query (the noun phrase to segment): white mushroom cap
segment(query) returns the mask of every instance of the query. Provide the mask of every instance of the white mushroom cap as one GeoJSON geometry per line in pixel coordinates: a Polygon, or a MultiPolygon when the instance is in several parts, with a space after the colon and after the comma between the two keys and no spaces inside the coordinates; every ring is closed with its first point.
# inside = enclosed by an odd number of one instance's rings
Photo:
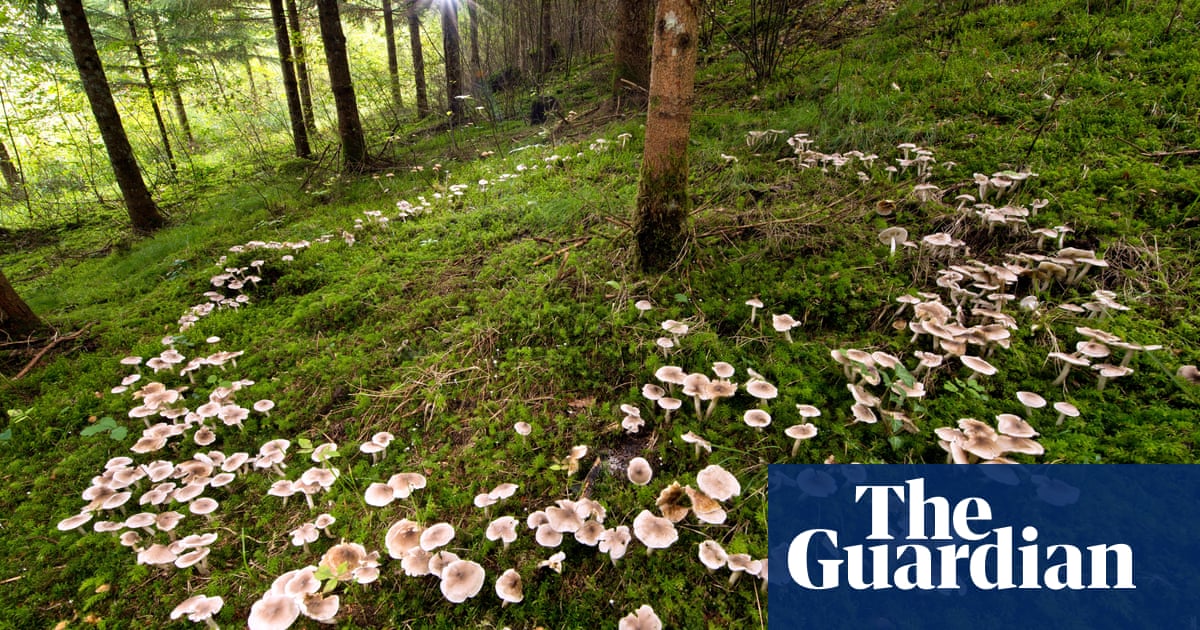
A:
{"type": "Polygon", "coordinates": [[[253,604],[247,622],[250,630],[284,630],[292,625],[301,613],[295,598],[285,595],[269,593],[253,604]]]}
{"type": "Polygon", "coordinates": [[[60,531],[68,531],[76,528],[88,522],[92,519],[93,515],[91,512],[86,511],[61,521],[57,525],[57,529],[60,531]]]}
{"type": "Polygon", "coordinates": [[[712,366],[714,373],[718,378],[725,379],[731,378],[735,372],[734,366],[725,361],[717,361],[712,366]]]}
{"type": "Polygon", "coordinates": [[[640,486],[648,484],[653,476],[653,470],[646,458],[636,457],[630,460],[627,466],[627,477],[633,483],[640,486]]]}
{"type": "Polygon", "coordinates": [[[614,562],[624,556],[627,546],[631,539],[631,535],[628,526],[622,525],[615,528],[605,530],[601,535],[598,542],[598,548],[601,553],[607,553],[614,562]]]}
{"type": "Polygon", "coordinates": [[[821,411],[815,406],[804,404],[797,404],[796,408],[799,414],[803,418],[809,418],[818,417],[821,415],[821,411]]]}
{"type": "Polygon", "coordinates": [[[658,549],[668,547],[678,539],[678,533],[670,520],[662,517],[658,517],[646,510],[642,510],[635,519],[633,529],[634,534],[648,549],[658,549]]]}
{"type": "Polygon", "coordinates": [[[506,544],[514,541],[517,537],[516,527],[518,523],[517,519],[511,516],[502,516],[490,522],[485,531],[485,535],[488,540],[501,540],[506,544]]]}
{"type": "Polygon", "coordinates": [[[743,419],[745,424],[752,427],[760,429],[770,425],[772,419],[770,414],[764,410],[755,408],[744,411],[743,419]]]}
{"type": "Polygon", "coordinates": [[[391,525],[385,536],[385,546],[390,557],[397,559],[403,558],[407,552],[415,548],[419,548],[421,529],[418,523],[405,518],[391,525]]]}
{"type": "Polygon", "coordinates": [[[643,605],[634,612],[622,618],[619,623],[618,630],[662,630],[662,625],[661,621],[649,605],[643,605]]]}
{"type": "Polygon", "coordinates": [[[711,453],[712,449],[711,443],[700,436],[693,432],[689,431],[681,436],[681,439],[686,443],[695,444],[699,446],[697,447],[711,453]]]}
{"type": "Polygon", "coordinates": [[[394,488],[384,483],[374,482],[369,485],[364,494],[365,502],[369,505],[375,507],[382,507],[391,503],[395,498],[395,492],[394,488]]]}
{"type": "Polygon", "coordinates": [[[528,423],[523,421],[521,421],[514,424],[513,429],[520,435],[525,436],[530,434],[532,430],[532,426],[528,423]]]}
{"type": "Polygon", "coordinates": [[[697,475],[696,481],[701,491],[718,501],[723,501],[740,494],[741,487],[735,476],[730,473],[719,465],[712,464],[700,471],[697,475]]]}
{"type": "Polygon", "coordinates": [[[1014,414],[1000,414],[996,416],[998,424],[997,429],[999,433],[1018,438],[1031,438],[1039,434],[1030,424],[1020,417],[1014,414]]]}
{"type": "Polygon", "coordinates": [[[1017,391],[1016,396],[1022,405],[1031,409],[1036,409],[1044,407],[1047,403],[1045,398],[1033,392],[1025,391],[1017,391]]]}
{"type": "Polygon", "coordinates": [[[719,569],[725,566],[728,557],[725,551],[720,544],[713,540],[705,540],[698,545],[698,556],[700,560],[708,569],[713,570],[719,569]]]}
{"type": "Polygon", "coordinates": [[[997,369],[989,363],[981,358],[968,355],[964,355],[959,358],[963,364],[975,372],[985,375],[992,375],[996,373],[997,369]]]}
{"type": "Polygon", "coordinates": [[[455,603],[460,603],[478,594],[482,587],[485,576],[485,572],[482,566],[475,562],[466,560],[458,560],[444,567],[441,573],[441,580],[440,587],[443,594],[448,601],[455,603]]]}
{"type": "Polygon", "coordinates": [[[424,530],[421,535],[419,541],[420,547],[426,551],[431,551],[446,544],[455,537],[455,529],[448,523],[443,522],[435,524],[424,530]]]}
{"type": "Polygon", "coordinates": [[[519,573],[516,570],[509,568],[496,580],[495,589],[498,597],[506,602],[515,603],[520,603],[523,599],[523,592],[522,581],[519,573]]]}
{"type": "Polygon", "coordinates": [[[776,314],[772,316],[772,327],[778,332],[785,332],[789,331],[793,328],[800,325],[800,322],[796,320],[789,314],[776,314]]]}
{"type": "Polygon", "coordinates": [[[797,440],[801,440],[810,439],[818,434],[818,429],[813,423],[805,423],[803,424],[795,425],[788,427],[785,431],[785,435],[797,440]]]}
{"type": "Polygon", "coordinates": [[[1060,401],[1053,404],[1054,410],[1068,417],[1077,417],[1081,414],[1076,406],[1068,402],[1060,401]]]}
{"type": "Polygon", "coordinates": [[[763,399],[772,399],[778,396],[778,391],[775,386],[763,380],[754,379],[747,382],[745,386],[746,391],[756,398],[763,399]]]}

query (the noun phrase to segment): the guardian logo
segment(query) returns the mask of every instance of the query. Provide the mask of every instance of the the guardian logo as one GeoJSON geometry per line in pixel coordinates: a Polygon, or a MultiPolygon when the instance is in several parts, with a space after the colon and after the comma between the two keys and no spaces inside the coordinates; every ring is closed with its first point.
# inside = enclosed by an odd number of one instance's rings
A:
{"type": "Polygon", "coordinates": [[[845,540],[836,528],[808,528],[792,538],[787,549],[787,569],[790,579],[805,590],[825,590],[846,587],[856,590],[898,589],[904,591],[960,588],[965,585],[982,590],[1086,590],[1135,589],[1133,548],[1122,542],[1090,544],[1082,548],[1071,544],[1042,542],[1035,525],[991,527],[994,509],[986,498],[972,496],[953,502],[943,496],[926,496],[924,478],[914,478],[901,483],[863,484],[854,486],[854,501],[869,520],[869,532],[863,541],[845,540]]]}

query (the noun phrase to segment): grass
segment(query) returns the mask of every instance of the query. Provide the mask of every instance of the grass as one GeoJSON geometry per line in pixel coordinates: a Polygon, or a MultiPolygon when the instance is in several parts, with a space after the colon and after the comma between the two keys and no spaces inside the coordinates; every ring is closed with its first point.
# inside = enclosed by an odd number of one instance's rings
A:
{"type": "MultiPolygon", "coordinates": [[[[635,270],[629,226],[643,121],[585,114],[549,135],[510,122],[439,135],[407,128],[392,168],[361,177],[337,176],[278,156],[278,165],[221,170],[207,159],[204,191],[174,208],[174,224],[152,238],[134,241],[114,226],[121,218],[111,209],[71,225],[20,229],[5,235],[0,264],[29,303],[63,333],[91,324],[86,336],[47,355],[27,376],[0,384],[10,438],[0,445],[1,625],[17,627],[165,625],[168,610],[194,592],[225,597],[220,624],[237,627],[277,575],[312,564],[340,539],[383,552],[384,532],[399,518],[455,525],[450,551],[483,564],[489,578],[478,598],[447,604],[434,577],[405,577],[385,552],[377,582],[337,585],[344,627],[575,627],[608,624],[647,603],[672,627],[762,627],[767,603],[757,580],[708,573],[693,560],[697,543],[712,537],[731,552],[766,557],[766,464],[778,462],[937,462],[946,459],[931,431],[965,418],[1021,413],[1039,430],[1046,455],[1017,460],[1073,463],[1195,462],[1200,391],[1173,376],[1177,367],[1200,359],[1195,245],[1200,184],[1190,153],[1198,141],[1195,24],[1179,19],[1164,37],[1172,2],[1138,12],[1063,0],[1026,6],[965,2],[940,15],[934,3],[905,3],[867,29],[845,24],[842,38],[795,46],[776,80],[754,92],[735,52],[716,48],[702,69],[691,159],[695,205],[683,264],[671,273],[650,277],[635,270]],[[216,445],[200,449],[186,436],[155,457],[178,461],[213,448],[254,453],[270,438],[289,439],[288,479],[310,467],[299,441],[338,443],[338,479],[313,502],[266,496],[277,475],[258,470],[208,492],[223,505],[213,521],[189,514],[179,531],[217,531],[208,573],[143,566],[111,534],[53,528],[85,503],[78,495],[111,456],[126,455],[144,426],[128,416],[134,400],[107,392],[126,374],[121,356],[159,354],[165,334],[189,358],[219,349],[245,351],[235,367],[201,369],[184,398],[196,406],[222,382],[254,380],[236,401],[275,400],[270,417],[252,412],[242,431],[218,425],[216,445]],[[892,352],[913,366],[911,334],[892,327],[896,296],[934,290],[939,261],[903,247],[893,259],[875,237],[884,226],[903,225],[914,237],[943,229],[966,241],[975,259],[994,264],[1036,242],[1025,230],[991,232],[955,210],[953,195],[973,190],[972,174],[1024,168],[1038,173],[1011,202],[1051,201],[1029,224],[1074,227],[1068,244],[1096,250],[1109,264],[1076,286],[1054,283],[1036,312],[1008,309],[1017,322],[1009,345],[988,357],[1000,373],[975,379],[955,360],[925,376],[926,397],[906,405],[920,432],[850,422],[851,394],[830,350],[855,348],[892,352]],[[676,545],[650,554],[636,541],[618,563],[568,537],[562,574],[536,566],[550,555],[525,527],[507,549],[481,535],[489,519],[508,513],[520,519],[561,499],[591,496],[607,508],[606,525],[630,524],[672,480],[687,485],[708,464],[724,465],[742,482],[723,526],[683,521],[676,545]],[[759,404],[741,392],[701,422],[687,401],[669,423],[639,395],[662,364],[706,372],[715,360],[732,363],[742,384],[752,368],[779,388],[772,425],[759,432],[741,423],[742,412],[759,404]],[[1080,370],[1058,388],[1049,350],[1073,350],[1081,324],[1164,349],[1133,359],[1136,372],[1097,391],[1095,377],[1080,370]],[[211,288],[211,275],[264,260],[246,307],[216,311],[180,334],[178,318],[211,288]],[[908,140],[932,149],[944,204],[912,199],[912,174],[890,180],[881,170],[908,140]],[[853,170],[796,169],[787,137],[803,130],[823,152],[860,150],[882,156],[863,184],[853,170]],[[365,488],[398,472],[420,472],[430,485],[384,508],[365,506],[365,488]],[[1093,289],[1110,289],[1129,309],[1096,323],[1053,307],[1087,301],[1093,289]],[[1021,389],[1077,404],[1082,415],[1058,425],[1047,409],[1027,415],[1014,397],[1021,389]],[[423,197],[432,206],[424,216],[354,230],[355,220],[423,197]],[[307,554],[289,543],[287,533],[326,510],[338,519],[307,554]],[[791,455],[796,403],[820,407],[819,434],[791,455]],[[523,575],[525,602],[500,608],[491,581],[511,566],[523,575]],[[280,251],[229,252],[238,243],[311,240],[286,263],[280,251]],[[650,460],[656,475],[644,488],[626,482],[622,465],[636,455],[650,460]],[[521,485],[516,495],[483,512],[472,498],[506,481],[521,485]],[[654,345],[668,317],[691,326],[668,356],[654,345]],[[397,436],[377,465],[357,448],[379,430],[397,436]],[[621,403],[638,404],[647,423],[637,435],[621,430],[621,403]],[[787,312],[802,322],[789,344],[770,327],[770,314],[787,312]],[[692,430],[713,442],[713,452],[696,457],[680,436],[692,430]],[[131,436],[80,435],[108,416],[131,436]],[[566,457],[580,443],[589,447],[578,472],[568,475],[566,457]],[[755,295],[767,304],[753,325],[743,301],[755,295]],[[767,129],[786,132],[748,146],[746,132],[767,129]],[[880,199],[896,199],[896,215],[875,215],[880,199]],[[645,297],[656,308],[640,317],[632,303],[645,297]],[[534,427],[526,438],[510,428],[523,420],[534,427]]],[[[603,62],[573,73],[580,94],[603,91],[603,62]]],[[[31,356],[13,350],[0,357],[4,374],[15,374],[31,356]]],[[[1026,296],[1034,289],[1023,279],[1012,291],[1026,296]]],[[[161,373],[169,386],[188,379],[161,373]]]]}

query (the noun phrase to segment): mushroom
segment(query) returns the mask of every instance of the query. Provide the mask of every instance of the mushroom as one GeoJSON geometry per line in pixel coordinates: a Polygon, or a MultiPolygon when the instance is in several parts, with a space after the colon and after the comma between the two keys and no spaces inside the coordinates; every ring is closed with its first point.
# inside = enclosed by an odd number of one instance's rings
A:
{"type": "Polygon", "coordinates": [[[751,326],[755,323],[756,313],[759,308],[763,308],[764,304],[760,299],[756,298],[752,298],[746,301],[745,300],[745,305],[750,306],[752,310],[750,321],[751,326]]]}
{"type": "Polygon", "coordinates": [[[1089,365],[1087,359],[1059,352],[1051,352],[1046,356],[1063,361],[1063,366],[1058,376],[1051,384],[1057,386],[1063,384],[1067,378],[1071,367],[1085,367],[1089,365]]]}
{"type": "Polygon", "coordinates": [[[1106,384],[1109,379],[1130,375],[1134,371],[1132,368],[1104,363],[1105,364],[1097,364],[1092,366],[1093,369],[1099,372],[1099,376],[1097,384],[1097,391],[1103,391],[1106,384]]]}
{"type": "Polygon", "coordinates": [[[686,443],[690,443],[694,445],[694,456],[698,458],[702,449],[710,453],[712,452],[712,447],[711,443],[693,432],[689,431],[681,436],[681,439],[686,443]]]}
{"type": "Polygon", "coordinates": [[[889,257],[894,257],[898,243],[902,243],[908,240],[908,233],[905,228],[897,226],[893,226],[884,229],[879,233],[878,238],[881,243],[889,246],[889,257]]]}
{"type": "Polygon", "coordinates": [[[1200,370],[1198,370],[1196,365],[1182,365],[1177,371],[1177,376],[1194,385],[1200,385],[1200,370]]]}
{"type": "Polygon", "coordinates": [[[634,612],[622,618],[619,622],[618,630],[662,630],[662,625],[661,621],[655,613],[651,606],[647,605],[642,605],[634,612]]]}
{"type": "Polygon", "coordinates": [[[791,457],[795,457],[803,441],[816,436],[818,432],[817,427],[811,423],[805,423],[803,424],[795,425],[788,427],[785,431],[785,435],[794,439],[794,444],[791,453],[791,457]]]}
{"type": "Polygon", "coordinates": [[[770,414],[762,409],[755,408],[747,410],[744,414],[743,419],[746,424],[760,431],[765,427],[770,425],[772,419],[770,414]]]}
{"type": "Polygon", "coordinates": [[[645,458],[639,457],[635,457],[629,461],[627,468],[627,476],[630,481],[636,485],[643,486],[649,483],[653,476],[653,471],[649,463],[645,458]]]}
{"type": "Polygon", "coordinates": [[[710,573],[725,566],[728,557],[725,551],[720,544],[713,540],[705,540],[698,545],[698,557],[702,564],[704,564],[710,573]]]}
{"type": "Polygon", "coordinates": [[[800,325],[800,322],[796,320],[789,314],[783,314],[781,315],[772,315],[772,323],[773,327],[776,331],[784,334],[786,340],[790,343],[793,341],[789,331],[795,327],[800,325]]]}
{"type": "Polygon", "coordinates": [[[209,629],[217,630],[218,626],[212,618],[223,606],[223,598],[219,596],[210,597],[200,594],[188,598],[175,607],[170,614],[170,619],[175,620],[184,615],[192,622],[204,622],[209,629]]]}
{"type": "Polygon", "coordinates": [[[600,552],[609,554],[611,562],[615,565],[617,560],[624,556],[627,546],[631,539],[630,531],[628,526],[622,525],[615,528],[605,530],[601,535],[598,542],[598,548],[600,552]]]}
{"type": "Polygon", "coordinates": [[[645,313],[653,308],[652,304],[649,300],[643,299],[644,300],[639,300],[634,303],[635,308],[639,313],[639,318],[641,318],[645,313]]]}
{"type": "Polygon", "coordinates": [[[419,540],[419,544],[422,549],[430,552],[446,544],[455,537],[455,531],[453,526],[448,523],[442,522],[433,525],[423,531],[420,536],[419,540]]]}
{"type": "Polygon", "coordinates": [[[495,588],[497,595],[503,602],[502,606],[506,606],[510,603],[520,603],[523,599],[523,592],[522,581],[519,573],[515,570],[510,568],[505,571],[496,581],[495,588]]]}
{"type": "Polygon", "coordinates": [[[1034,409],[1039,409],[1045,407],[1047,403],[1045,398],[1033,392],[1025,391],[1017,391],[1016,396],[1019,401],[1025,408],[1028,415],[1032,415],[1034,409]]]}
{"type": "Polygon", "coordinates": [[[443,594],[448,601],[455,603],[460,603],[478,594],[481,589],[485,576],[485,572],[482,566],[475,562],[464,560],[458,560],[444,567],[442,571],[440,587],[443,594]]]}
{"type": "MultiPolygon", "coordinates": [[[[411,550],[419,547],[421,528],[417,523],[408,519],[402,519],[390,526],[385,536],[385,546],[389,556],[395,559],[402,559],[411,550]]],[[[491,525],[487,531],[491,532],[491,525]]],[[[489,534],[489,539],[493,539],[489,534]]]]}
{"type": "Polygon", "coordinates": [[[635,519],[633,529],[634,535],[646,546],[648,555],[654,549],[667,548],[678,539],[678,533],[670,519],[655,516],[647,510],[642,510],[635,519]]]}
{"type": "Polygon", "coordinates": [[[557,573],[561,574],[562,570],[562,564],[566,557],[565,553],[560,551],[553,554],[545,560],[538,563],[537,568],[549,568],[557,573]]]}
{"type": "Polygon", "coordinates": [[[697,474],[696,481],[701,491],[718,501],[724,501],[741,493],[741,487],[735,476],[730,473],[719,465],[711,464],[697,474]]]}

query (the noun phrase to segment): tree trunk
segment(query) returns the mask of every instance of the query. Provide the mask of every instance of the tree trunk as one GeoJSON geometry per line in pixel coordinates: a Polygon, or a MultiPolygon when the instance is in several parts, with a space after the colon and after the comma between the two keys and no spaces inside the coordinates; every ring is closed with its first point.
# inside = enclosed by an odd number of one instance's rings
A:
{"type": "Polygon", "coordinates": [[[172,151],[170,139],[157,99],[149,71],[149,65],[140,42],[137,31],[135,17],[129,0],[122,0],[126,19],[131,39],[131,45],[135,53],[149,98],[157,126],[159,130],[168,164],[172,172],[177,171],[177,165],[172,151]]]}
{"type": "Polygon", "coordinates": [[[147,233],[164,226],[165,219],[152,199],[146,187],[114,102],[82,5],[82,0],[56,0],[57,7],[87,96],[107,151],[117,183],[121,191],[135,231],[147,233]]]}
{"type": "Polygon", "coordinates": [[[690,122],[694,99],[694,79],[697,55],[696,48],[700,0],[659,0],[655,17],[645,145],[634,226],[641,269],[650,272],[663,271],[672,265],[680,255],[690,204],[687,188],[688,170],[687,152],[690,122]]]}
{"type": "Polygon", "coordinates": [[[622,100],[639,104],[645,103],[647,93],[629,85],[638,86],[644,90],[648,87],[650,76],[650,32],[653,10],[653,0],[617,0],[618,21],[614,48],[612,97],[618,106],[622,100]]]}
{"type": "Polygon", "coordinates": [[[43,323],[15,291],[4,274],[0,270],[0,335],[11,339],[29,335],[45,327],[43,323]]]}
{"type": "Polygon", "coordinates": [[[478,1],[472,0],[466,3],[468,12],[469,26],[469,53],[470,75],[473,82],[480,82],[483,78],[483,73],[478,38],[478,1]]]}
{"type": "Polygon", "coordinates": [[[317,0],[319,23],[334,100],[343,155],[343,168],[347,171],[359,171],[365,167],[367,160],[366,144],[351,77],[345,45],[346,40],[341,24],[337,0],[317,0]]]}
{"type": "Polygon", "coordinates": [[[15,199],[24,199],[25,193],[23,179],[20,174],[2,141],[0,143],[0,170],[6,183],[8,186],[11,197],[15,199]]]}
{"type": "Polygon", "coordinates": [[[383,0],[382,6],[383,10],[385,37],[385,44],[388,60],[388,67],[393,106],[398,113],[403,106],[399,76],[398,60],[395,39],[395,31],[392,5],[391,0],[383,0]]]}
{"type": "Polygon", "coordinates": [[[177,55],[163,36],[160,29],[154,26],[153,30],[159,53],[159,65],[165,78],[174,106],[175,112],[186,141],[190,145],[195,145],[195,140],[190,125],[180,88],[177,70],[177,55]]]}
{"type": "Polygon", "coordinates": [[[270,0],[270,9],[276,42],[280,57],[281,72],[289,114],[296,156],[300,158],[310,158],[311,154],[294,67],[285,11],[282,0],[270,0]]]}
{"type": "Polygon", "coordinates": [[[311,136],[315,136],[317,132],[315,121],[313,104],[305,54],[304,39],[296,0],[287,0],[286,5],[293,51],[293,59],[295,67],[301,102],[301,108],[306,128],[311,136]]]}
{"type": "Polygon", "coordinates": [[[244,63],[251,94],[252,103],[259,104],[259,97],[254,76],[253,68],[249,51],[243,47],[242,52],[245,56],[244,59],[244,63]]]}
{"type": "Polygon", "coordinates": [[[548,73],[554,61],[551,12],[551,0],[540,0],[539,11],[538,52],[536,71],[542,76],[548,73]]]}
{"type": "Polygon", "coordinates": [[[419,119],[429,115],[430,109],[428,101],[420,27],[420,0],[409,0],[407,12],[407,18],[410,37],[410,44],[414,75],[417,113],[419,119]]]}
{"type": "Polygon", "coordinates": [[[443,2],[442,7],[441,18],[443,37],[447,91],[448,109],[452,125],[461,124],[465,119],[465,109],[463,105],[463,100],[456,97],[463,94],[461,86],[462,69],[461,64],[461,41],[458,26],[457,8],[454,2],[443,2]]]}

